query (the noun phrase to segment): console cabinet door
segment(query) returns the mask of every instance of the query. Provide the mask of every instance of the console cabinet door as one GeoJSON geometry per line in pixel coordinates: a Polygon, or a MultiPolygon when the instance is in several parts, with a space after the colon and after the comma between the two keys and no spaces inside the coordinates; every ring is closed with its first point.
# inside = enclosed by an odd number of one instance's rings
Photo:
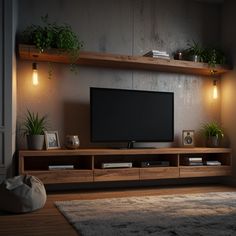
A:
{"type": "Polygon", "coordinates": [[[140,180],[157,179],[177,178],[179,177],[179,168],[177,167],[151,167],[147,168],[140,168],[140,180]]]}
{"type": "Polygon", "coordinates": [[[98,169],[94,170],[94,180],[95,182],[102,181],[114,181],[133,180],[139,180],[139,169],[137,168],[127,168],[125,169],[98,169]]]}

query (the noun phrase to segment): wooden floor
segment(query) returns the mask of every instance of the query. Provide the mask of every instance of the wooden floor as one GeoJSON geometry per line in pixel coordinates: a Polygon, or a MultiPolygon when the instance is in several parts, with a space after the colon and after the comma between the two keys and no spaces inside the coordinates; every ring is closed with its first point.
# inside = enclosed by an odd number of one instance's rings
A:
{"type": "Polygon", "coordinates": [[[19,236],[26,235],[30,236],[39,235],[47,236],[51,235],[62,236],[73,236],[77,234],[71,226],[54,206],[54,201],[61,200],[68,200],[91,199],[106,198],[121,197],[134,196],[157,195],[179,194],[196,193],[230,191],[236,191],[236,188],[232,187],[217,185],[194,185],[196,186],[168,187],[160,187],[128,189],[91,191],[86,190],[86,191],[73,192],[61,193],[48,193],[48,197],[47,202],[44,208],[35,212],[31,213],[23,214],[8,214],[0,213],[0,236],[19,236]]]}

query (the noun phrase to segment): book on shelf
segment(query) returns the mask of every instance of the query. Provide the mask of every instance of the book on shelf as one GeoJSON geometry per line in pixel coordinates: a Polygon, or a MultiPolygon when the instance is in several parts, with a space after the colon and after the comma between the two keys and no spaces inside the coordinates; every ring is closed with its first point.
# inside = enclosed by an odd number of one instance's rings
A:
{"type": "Polygon", "coordinates": [[[157,58],[166,59],[170,59],[170,56],[166,51],[152,50],[150,51],[145,54],[144,55],[144,56],[157,58]]]}
{"type": "Polygon", "coordinates": [[[217,161],[206,161],[206,165],[211,166],[220,166],[221,164],[221,162],[217,161]]]}
{"type": "Polygon", "coordinates": [[[70,169],[74,169],[74,165],[49,165],[48,168],[50,170],[61,170],[70,169]]]}

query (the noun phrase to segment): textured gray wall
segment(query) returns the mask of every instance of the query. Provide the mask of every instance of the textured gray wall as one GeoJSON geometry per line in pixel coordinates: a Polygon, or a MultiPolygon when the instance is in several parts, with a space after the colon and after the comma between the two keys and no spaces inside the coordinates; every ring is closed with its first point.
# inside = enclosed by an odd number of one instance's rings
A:
{"type": "Polygon", "coordinates": [[[236,17],[235,12],[236,6],[236,2],[232,0],[227,0],[229,1],[225,1],[224,7],[222,13],[222,40],[223,46],[225,50],[231,58],[232,63],[235,69],[231,72],[226,74],[222,79],[222,106],[221,115],[222,123],[230,138],[231,144],[233,151],[233,163],[234,181],[236,181],[235,176],[236,178],[236,162],[235,160],[236,150],[236,95],[235,91],[236,91],[236,59],[236,30],[235,25],[236,17]]]}
{"type": "MultiPolygon", "coordinates": [[[[132,55],[141,55],[149,50],[154,49],[166,50],[170,53],[186,47],[187,42],[193,39],[203,45],[214,44],[218,43],[220,31],[220,5],[184,0],[144,0],[102,0],[98,1],[92,0],[52,0],[48,1],[22,0],[19,3],[19,32],[32,23],[40,23],[40,17],[48,13],[52,21],[60,23],[69,23],[85,43],[85,50],[90,51],[107,52],[132,55]]],[[[144,71],[110,69],[106,68],[80,67],[77,75],[69,71],[66,65],[55,64],[53,80],[47,79],[47,63],[39,63],[40,85],[36,88],[31,85],[31,62],[18,61],[18,121],[21,122],[27,108],[40,113],[49,115],[51,125],[50,129],[59,131],[60,138],[63,143],[66,134],[79,134],[82,146],[89,146],[89,86],[99,87],[122,88],[161,91],[173,91],[175,95],[175,145],[180,144],[182,129],[194,129],[198,132],[203,122],[211,120],[220,120],[220,99],[214,102],[211,98],[212,83],[211,78],[198,76],[144,71]]],[[[203,144],[202,138],[198,138],[198,146],[203,144]]],[[[157,146],[168,146],[171,144],[165,143],[157,146]]]]}

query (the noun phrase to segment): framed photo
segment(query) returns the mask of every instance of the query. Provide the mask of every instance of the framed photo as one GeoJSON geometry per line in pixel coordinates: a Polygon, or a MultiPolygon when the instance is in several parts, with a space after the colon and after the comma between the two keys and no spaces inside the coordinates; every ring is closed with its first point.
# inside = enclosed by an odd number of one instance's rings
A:
{"type": "Polygon", "coordinates": [[[60,148],[60,144],[59,140],[58,131],[46,131],[44,132],[45,134],[45,139],[46,147],[47,151],[49,149],[58,149],[60,148]]]}
{"type": "Polygon", "coordinates": [[[184,147],[194,147],[194,135],[195,131],[193,130],[183,130],[182,133],[182,143],[184,147]]]}

